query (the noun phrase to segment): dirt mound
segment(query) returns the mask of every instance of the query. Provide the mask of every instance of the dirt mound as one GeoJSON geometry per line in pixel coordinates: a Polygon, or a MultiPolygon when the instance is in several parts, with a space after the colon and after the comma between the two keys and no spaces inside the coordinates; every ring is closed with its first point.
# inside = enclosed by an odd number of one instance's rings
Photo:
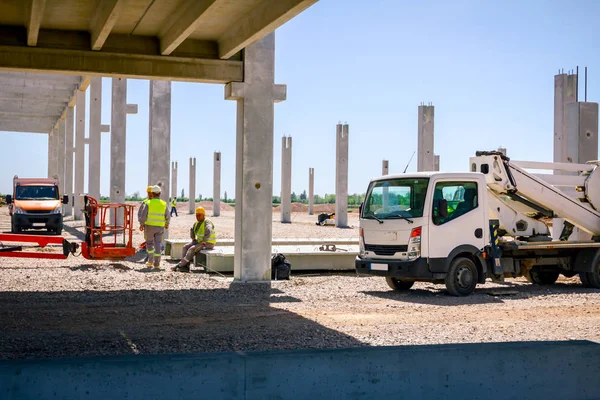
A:
{"type": "MultiPolygon", "coordinates": [[[[196,207],[201,206],[207,210],[213,211],[213,201],[202,201],[200,202],[196,202],[196,207]]],[[[189,206],[189,202],[178,202],[177,205],[178,213],[182,210],[187,210],[189,206]]],[[[234,207],[226,203],[222,202],[221,201],[220,206],[221,211],[233,211],[234,207]]],[[[138,207],[141,205],[141,202],[127,202],[127,204],[132,204],[138,207]]]]}
{"type": "Polygon", "coordinates": [[[314,212],[323,213],[334,213],[335,211],[335,204],[318,204],[313,206],[315,207],[313,208],[314,212]]]}
{"type": "MultiPolygon", "coordinates": [[[[308,206],[304,204],[295,202],[293,203],[291,203],[291,212],[308,212],[308,206]]],[[[275,207],[274,206],[273,211],[279,211],[281,210],[281,206],[279,205],[275,207]]]]}

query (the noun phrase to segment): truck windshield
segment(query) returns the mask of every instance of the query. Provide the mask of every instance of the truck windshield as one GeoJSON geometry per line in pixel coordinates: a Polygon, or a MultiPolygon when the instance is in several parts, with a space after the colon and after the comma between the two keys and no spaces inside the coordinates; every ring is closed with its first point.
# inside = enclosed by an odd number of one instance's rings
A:
{"type": "Polygon", "coordinates": [[[15,196],[16,200],[58,200],[59,196],[58,191],[56,186],[37,186],[33,185],[31,186],[17,186],[15,196]]]}
{"type": "Polygon", "coordinates": [[[396,219],[400,217],[408,218],[413,217],[422,217],[429,178],[401,178],[399,179],[378,180],[371,183],[368,189],[361,215],[362,218],[370,219],[396,219]]]}

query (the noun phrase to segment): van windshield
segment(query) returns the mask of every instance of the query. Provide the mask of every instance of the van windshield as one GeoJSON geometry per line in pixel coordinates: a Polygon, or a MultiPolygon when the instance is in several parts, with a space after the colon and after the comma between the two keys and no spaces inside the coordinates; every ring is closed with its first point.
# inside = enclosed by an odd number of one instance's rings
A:
{"type": "Polygon", "coordinates": [[[15,196],[16,200],[59,200],[59,195],[58,190],[56,186],[51,186],[33,185],[31,186],[17,186],[15,196]]]}
{"type": "Polygon", "coordinates": [[[399,179],[378,180],[371,183],[368,189],[361,215],[362,218],[371,219],[391,219],[417,217],[423,216],[425,198],[429,181],[429,178],[401,178],[399,179]]]}

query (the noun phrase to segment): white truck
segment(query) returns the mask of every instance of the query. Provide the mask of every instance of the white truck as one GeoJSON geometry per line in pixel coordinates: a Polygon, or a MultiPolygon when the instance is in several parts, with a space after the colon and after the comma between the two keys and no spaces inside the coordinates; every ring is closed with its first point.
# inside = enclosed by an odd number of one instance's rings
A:
{"type": "Polygon", "coordinates": [[[385,277],[389,287],[399,291],[410,289],[416,281],[443,283],[451,295],[463,296],[471,294],[478,283],[484,283],[488,278],[497,283],[507,277],[525,276],[532,283],[546,285],[555,283],[560,274],[570,277],[578,274],[585,287],[600,288],[600,211],[600,163],[568,164],[512,161],[500,152],[479,152],[470,159],[470,172],[457,173],[437,172],[409,173],[383,176],[371,180],[360,213],[360,251],[355,261],[355,268],[358,273],[385,277]],[[563,171],[559,175],[529,173],[526,169],[563,171]],[[554,241],[551,236],[550,223],[561,230],[554,241]]]}

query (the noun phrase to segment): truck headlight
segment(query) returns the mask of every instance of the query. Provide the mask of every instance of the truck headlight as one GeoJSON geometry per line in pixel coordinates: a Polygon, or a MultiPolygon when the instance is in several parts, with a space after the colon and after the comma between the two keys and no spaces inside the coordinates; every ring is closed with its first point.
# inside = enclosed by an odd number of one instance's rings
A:
{"type": "Polygon", "coordinates": [[[16,214],[25,214],[26,212],[24,210],[17,206],[14,206],[13,209],[13,213],[16,214]]]}
{"type": "Polygon", "coordinates": [[[421,226],[416,228],[412,229],[408,245],[408,259],[412,261],[420,257],[421,255],[421,226]]]}
{"type": "Polygon", "coordinates": [[[52,212],[52,214],[61,214],[62,212],[62,207],[60,206],[56,207],[52,212]]]}

